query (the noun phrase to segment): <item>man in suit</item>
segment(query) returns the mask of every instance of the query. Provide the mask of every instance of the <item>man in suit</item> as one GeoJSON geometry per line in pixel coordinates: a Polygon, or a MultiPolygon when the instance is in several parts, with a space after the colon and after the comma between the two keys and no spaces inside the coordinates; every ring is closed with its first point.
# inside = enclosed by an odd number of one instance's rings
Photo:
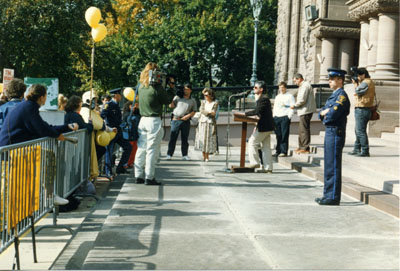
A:
{"type": "Polygon", "coordinates": [[[255,168],[256,172],[265,173],[272,173],[273,166],[272,161],[272,154],[270,146],[270,136],[274,130],[274,122],[272,114],[271,104],[269,98],[262,93],[266,90],[266,85],[264,81],[257,81],[254,86],[254,91],[256,102],[256,108],[243,114],[247,116],[256,116],[259,118],[256,127],[253,132],[249,140],[248,145],[248,149],[250,165],[249,168],[255,168]],[[263,165],[260,169],[260,158],[258,154],[258,150],[261,144],[263,165]]]}

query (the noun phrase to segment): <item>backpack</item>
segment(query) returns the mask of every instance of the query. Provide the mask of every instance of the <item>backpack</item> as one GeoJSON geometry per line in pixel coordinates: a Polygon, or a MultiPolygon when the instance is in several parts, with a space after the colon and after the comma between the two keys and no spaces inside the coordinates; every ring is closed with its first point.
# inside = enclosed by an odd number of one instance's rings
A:
{"type": "MultiPolygon", "coordinates": [[[[134,105],[133,107],[128,116],[126,122],[123,122],[120,126],[122,130],[122,135],[125,140],[132,141],[137,141],[139,136],[138,129],[140,119],[140,115],[137,110],[135,110],[134,105]]],[[[138,91],[139,85],[138,85],[135,91],[135,97],[134,95],[133,106],[135,103],[138,91]]]]}

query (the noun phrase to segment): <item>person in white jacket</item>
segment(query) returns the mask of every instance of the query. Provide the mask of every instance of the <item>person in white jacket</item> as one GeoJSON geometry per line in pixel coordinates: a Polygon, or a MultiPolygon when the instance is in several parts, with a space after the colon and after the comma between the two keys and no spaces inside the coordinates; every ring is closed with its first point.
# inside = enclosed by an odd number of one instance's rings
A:
{"type": "Polygon", "coordinates": [[[284,82],[279,82],[279,94],[275,98],[273,110],[273,114],[275,126],[275,131],[277,143],[276,148],[275,156],[279,156],[282,157],[287,156],[288,152],[290,128],[291,118],[293,115],[293,111],[290,107],[295,105],[295,99],[293,95],[287,92],[287,84],[284,82]]]}
{"type": "Polygon", "coordinates": [[[298,90],[297,99],[295,104],[289,108],[293,109],[297,109],[297,113],[299,117],[299,135],[298,142],[299,146],[296,152],[299,153],[309,153],[310,149],[311,132],[310,125],[311,119],[313,114],[316,110],[316,105],[314,93],[313,89],[310,83],[304,81],[303,75],[299,73],[295,75],[293,80],[296,85],[299,86],[298,90]]]}

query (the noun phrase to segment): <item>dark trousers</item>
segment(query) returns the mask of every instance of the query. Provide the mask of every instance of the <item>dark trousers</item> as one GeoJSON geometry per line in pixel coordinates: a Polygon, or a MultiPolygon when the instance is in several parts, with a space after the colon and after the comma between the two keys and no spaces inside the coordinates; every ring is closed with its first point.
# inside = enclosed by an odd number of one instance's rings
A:
{"type": "Polygon", "coordinates": [[[309,144],[310,146],[311,134],[310,127],[310,123],[313,113],[309,113],[298,117],[300,118],[299,125],[299,135],[298,139],[299,149],[304,150],[308,150],[310,149],[309,144]]]}
{"type": "Polygon", "coordinates": [[[129,142],[122,137],[122,131],[119,130],[117,134],[113,140],[106,146],[105,161],[105,171],[107,176],[111,176],[112,174],[112,156],[115,144],[116,143],[123,148],[123,152],[121,158],[117,167],[119,168],[124,166],[128,162],[132,147],[129,142]]]}
{"type": "Polygon", "coordinates": [[[324,198],[340,201],[341,195],[342,171],[342,153],[345,142],[345,128],[337,127],[326,127],[325,131],[324,146],[324,198]]]}
{"type": "Polygon", "coordinates": [[[175,150],[176,144],[177,139],[179,135],[180,132],[181,134],[181,148],[182,156],[187,156],[189,147],[188,140],[190,129],[190,120],[185,121],[179,120],[172,120],[171,123],[171,132],[168,147],[167,155],[173,156],[175,150]]]}
{"type": "Polygon", "coordinates": [[[371,110],[368,108],[364,108],[356,107],[355,110],[355,128],[356,140],[354,146],[354,150],[356,151],[360,151],[367,154],[369,153],[369,144],[368,137],[366,129],[371,115],[371,110]]]}
{"type": "Polygon", "coordinates": [[[284,116],[280,117],[274,117],[275,128],[275,132],[277,141],[276,150],[276,154],[287,154],[288,150],[288,145],[290,129],[290,124],[291,122],[288,116],[284,116]]]}

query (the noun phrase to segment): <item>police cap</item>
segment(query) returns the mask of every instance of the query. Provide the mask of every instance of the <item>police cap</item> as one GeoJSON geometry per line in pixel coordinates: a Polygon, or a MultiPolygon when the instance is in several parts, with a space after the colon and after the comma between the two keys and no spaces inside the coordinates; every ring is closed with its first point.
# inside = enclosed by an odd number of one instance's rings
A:
{"type": "Polygon", "coordinates": [[[347,73],[345,70],[338,69],[334,68],[329,68],[328,71],[328,76],[329,78],[334,77],[339,77],[344,78],[347,73]]]}
{"type": "Polygon", "coordinates": [[[114,95],[117,94],[121,94],[122,88],[116,88],[111,90],[110,89],[109,93],[114,95]]]}

